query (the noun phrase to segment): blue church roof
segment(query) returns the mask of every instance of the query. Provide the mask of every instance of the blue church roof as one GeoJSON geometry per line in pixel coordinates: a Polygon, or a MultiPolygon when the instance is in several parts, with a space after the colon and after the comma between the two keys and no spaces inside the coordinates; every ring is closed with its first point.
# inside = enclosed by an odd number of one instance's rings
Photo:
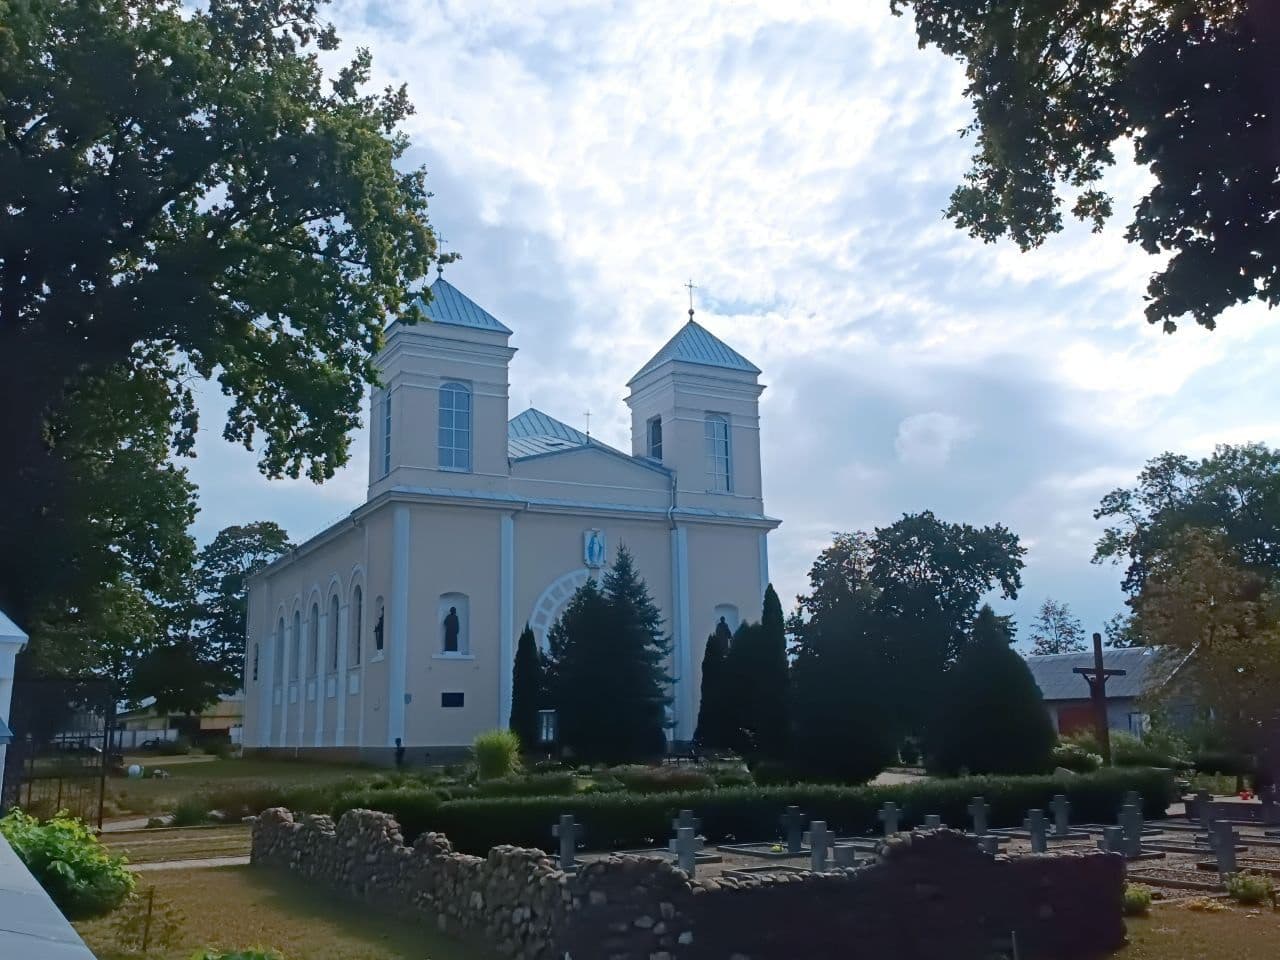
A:
{"type": "Polygon", "coordinates": [[[530,408],[508,422],[508,454],[511,459],[520,459],[589,445],[594,443],[586,434],[534,408],[530,408]]]}
{"type": "Polygon", "coordinates": [[[440,276],[430,286],[431,299],[429,303],[419,299],[417,303],[429,319],[437,323],[490,331],[511,335],[511,330],[440,276]]]}
{"type": "Polygon", "coordinates": [[[668,361],[677,361],[757,374],[761,372],[757,367],[693,320],[691,319],[628,381],[628,385],[668,361]]]}

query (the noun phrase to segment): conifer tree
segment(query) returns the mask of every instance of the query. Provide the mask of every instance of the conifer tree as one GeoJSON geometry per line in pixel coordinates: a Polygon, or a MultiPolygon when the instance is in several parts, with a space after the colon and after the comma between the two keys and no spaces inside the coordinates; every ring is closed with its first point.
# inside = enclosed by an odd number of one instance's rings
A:
{"type": "Polygon", "coordinates": [[[544,692],[543,666],[534,633],[527,623],[519,638],[513,669],[510,729],[519,737],[524,750],[531,750],[538,744],[538,712],[542,707],[544,692]]]}
{"type": "Polygon", "coordinates": [[[732,635],[726,622],[722,617],[714,632],[709,636],[702,663],[699,714],[694,740],[704,749],[728,749],[732,747],[732,722],[728,668],[729,649],[732,635]]]}
{"type": "Polygon", "coordinates": [[[662,618],[625,547],[620,546],[614,563],[598,585],[592,579],[577,590],[550,633],[550,667],[552,700],[559,715],[561,741],[581,760],[619,762],[643,760],[662,754],[665,749],[665,710],[671,699],[665,693],[670,680],[663,666],[670,652],[670,641],[661,633],[662,618]]]}
{"type": "Polygon", "coordinates": [[[1024,659],[1010,646],[1008,628],[987,604],[982,607],[974,623],[971,642],[944,678],[942,704],[928,744],[927,764],[933,771],[955,775],[963,769],[974,774],[1028,774],[1048,771],[1056,736],[1040,692],[1024,659]]]}
{"type": "Polygon", "coordinates": [[[789,739],[789,720],[787,706],[789,695],[789,665],[787,656],[785,627],[781,603],[773,587],[770,583],[764,595],[762,618],[759,634],[759,650],[757,680],[755,687],[755,701],[757,741],[761,755],[775,760],[785,757],[789,739]]]}

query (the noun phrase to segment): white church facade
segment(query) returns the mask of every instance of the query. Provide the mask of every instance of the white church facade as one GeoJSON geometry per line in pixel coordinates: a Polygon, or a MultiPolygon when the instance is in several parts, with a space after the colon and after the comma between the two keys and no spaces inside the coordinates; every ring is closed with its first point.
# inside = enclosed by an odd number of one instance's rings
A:
{"type": "Polygon", "coordinates": [[[434,282],[425,324],[391,323],[378,362],[382,383],[372,394],[368,496],[352,513],[254,575],[249,583],[244,730],[245,749],[387,761],[400,739],[413,762],[448,757],[484,730],[508,725],[515,642],[527,622],[544,648],[548,631],[576,588],[603,570],[625,543],[664,616],[672,641],[672,739],[686,742],[694,734],[703,648],[717,621],[758,620],[768,576],[767,534],[780,523],[764,513],[760,464],[759,369],[691,319],[627,384],[632,425],[631,452],[619,451],[533,408],[509,419],[510,330],[441,277],[434,282]]]}

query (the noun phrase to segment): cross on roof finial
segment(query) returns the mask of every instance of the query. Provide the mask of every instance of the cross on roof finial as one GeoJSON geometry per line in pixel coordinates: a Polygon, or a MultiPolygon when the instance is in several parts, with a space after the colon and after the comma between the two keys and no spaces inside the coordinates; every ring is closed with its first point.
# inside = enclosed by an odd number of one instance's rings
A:
{"type": "Polygon", "coordinates": [[[694,316],[693,296],[693,292],[696,287],[691,278],[685,285],[689,292],[689,316],[691,322],[694,316]]]}
{"type": "Polygon", "coordinates": [[[591,412],[589,408],[583,413],[586,419],[586,434],[589,439],[590,437],[590,426],[591,412]]]}
{"type": "Polygon", "coordinates": [[[446,261],[444,253],[444,248],[447,242],[442,236],[437,235],[437,274],[438,278],[442,278],[444,265],[446,261]]]}

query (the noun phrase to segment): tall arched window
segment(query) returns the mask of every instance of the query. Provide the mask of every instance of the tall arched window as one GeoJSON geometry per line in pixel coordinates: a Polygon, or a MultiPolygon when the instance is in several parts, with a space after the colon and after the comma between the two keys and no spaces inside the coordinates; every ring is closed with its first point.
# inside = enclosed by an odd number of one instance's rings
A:
{"type": "Polygon", "coordinates": [[[336,673],[338,669],[338,625],[340,607],[338,598],[335,594],[331,599],[329,618],[328,642],[329,646],[328,667],[329,672],[336,673]]]}
{"type": "Polygon", "coordinates": [[[731,457],[728,418],[721,414],[708,413],[705,419],[705,438],[708,491],[730,493],[732,489],[731,472],[731,457]]]}
{"type": "Polygon", "coordinates": [[[374,623],[372,628],[374,652],[375,658],[380,658],[384,651],[386,640],[385,631],[386,633],[385,607],[383,598],[380,596],[375,599],[374,618],[374,623]]]}
{"type": "Polygon", "coordinates": [[[278,620],[277,628],[273,642],[272,660],[273,666],[273,684],[278,685],[284,682],[284,656],[286,639],[285,630],[285,618],[281,616],[278,620]]]}
{"type": "Polygon", "coordinates": [[[295,611],[293,617],[293,623],[290,640],[290,657],[289,680],[298,680],[300,669],[301,635],[301,618],[300,611],[295,611]]]}
{"type": "Polygon", "coordinates": [[[383,436],[382,459],[382,475],[385,476],[389,474],[391,467],[392,439],[392,400],[390,390],[383,392],[382,408],[383,412],[383,436]]]}
{"type": "Polygon", "coordinates": [[[310,614],[309,639],[308,676],[316,676],[319,672],[319,613],[318,604],[313,603],[310,614]]]}
{"type": "Polygon", "coordinates": [[[252,681],[256,683],[259,679],[259,645],[257,641],[253,644],[252,661],[252,681]]]}
{"type": "Polygon", "coordinates": [[[350,662],[352,666],[359,666],[361,662],[362,650],[362,632],[363,598],[362,588],[358,585],[353,588],[351,607],[350,652],[350,662]]]}
{"type": "Polygon", "coordinates": [[[450,382],[440,387],[438,448],[440,468],[467,471],[471,470],[472,397],[470,389],[462,383],[450,382]]]}

